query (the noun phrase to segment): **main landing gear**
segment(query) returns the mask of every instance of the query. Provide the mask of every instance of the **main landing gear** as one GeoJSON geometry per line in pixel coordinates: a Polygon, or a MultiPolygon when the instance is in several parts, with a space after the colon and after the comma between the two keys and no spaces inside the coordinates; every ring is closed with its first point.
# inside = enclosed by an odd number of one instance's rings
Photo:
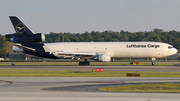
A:
{"type": "Polygon", "coordinates": [[[90,64],[89,60],[88,62],[86,58],[85,61],[81,61],[80,60],[79,65],[90,65],[90,64]]]}

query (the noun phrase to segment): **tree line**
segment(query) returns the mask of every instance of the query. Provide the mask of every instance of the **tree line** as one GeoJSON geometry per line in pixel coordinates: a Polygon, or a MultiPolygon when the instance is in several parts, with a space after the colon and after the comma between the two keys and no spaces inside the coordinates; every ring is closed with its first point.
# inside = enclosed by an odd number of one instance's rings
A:
{"type": "MultiPolygon", "coordinates": [[[[59,42],[92,42],[90,41],[97,42],[108,42],[112,41],[117,42],[122,41],[120,42],[131,41],[148,41],[163,42],[168,43],[172,45],[176,48],[179,49],[180,41],[180,32],[174,31],[176,30],[168,31],[164,31],[161,29],[157,29],[157,28],[152,31],[136,32],[130,32],[122,30],[119,32],[112,31],[108,31],[100,32],[96,31],[81,33],[58,33],[50,32],[49,34],[45,34],[46,39],[44,43],[59,42]]],[[[7,41],[5,41],[5,36],[1,35],[0,36],[0,57],[4,57],[4,58],[8,57],[11,52],[12,54],[12,43],[7,41]]]]}
{"type": "Polygon", "coordinates": [[[180,42],[180,32],[178,32],[174,30],[168,32],[161,30],[163,29],[157,29],[157,28],[152,31],[138,32],[130,32],[122,30],[119,32],[112,31],[96,32],[95,31],[82,33],[56,33],[50,32],[50,34],[45,34],[46,38],[46,43],[57,42],[92,42],[90,41],[97,42],[106,42],[113,41],[117,42],[122,41],[148,41],[163,42],[168,43],[172,45],[176,48],[179,48],[180,42]]]}

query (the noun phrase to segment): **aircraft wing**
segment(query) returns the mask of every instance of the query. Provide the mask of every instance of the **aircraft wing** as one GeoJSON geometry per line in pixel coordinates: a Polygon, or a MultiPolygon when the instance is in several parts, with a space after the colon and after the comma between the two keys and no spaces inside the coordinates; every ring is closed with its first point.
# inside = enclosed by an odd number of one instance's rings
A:
{"type": "Polygon", "coordinates": [[[82,56],[89,57],[93,57],[97,55],[96,53],[92,52],[84,52],[80,51],[82,52],[78,51],[59,51],[57,52],[51,52],[58,58],[63,58],[76,59],[77,57],[77,59],[82,56]]]}
{"type": "MultiPolygon", "coordinates": [[[[55,56],[60,59],[68,59],[66,58],[71,59],[75,59],[81,57],[81,56],[86,57],[93,57],[97,55],[97,53],[93,52],[88,52],[80,51],[66,50],[61,50],[63,51],[58,51],[54,52],[54,51],[49,52],[49,53],[54,55],[55,56]]],[[[15,46],[21,49],[31,51],[36,51],[36,49],[30,47],[24,46],[20,44],[12,44],[15,46]]]]}
{"type": "Polygon", "coordinates": [[[97,55],[97,54],[93,52],[89,52],[75,51],[57,51],[59,52],[54,52],[55,54],[60,55],[74,55],[74,54],[78,55],[89,56],[93,56],[97,55]]]}

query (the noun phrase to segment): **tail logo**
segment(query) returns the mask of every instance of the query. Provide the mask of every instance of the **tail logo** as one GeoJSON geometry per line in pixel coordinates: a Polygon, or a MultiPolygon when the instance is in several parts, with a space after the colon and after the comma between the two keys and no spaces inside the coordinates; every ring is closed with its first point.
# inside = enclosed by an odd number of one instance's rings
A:
{"type": "Polygon", "coordinates": [[[25,25],[21,23],[20,23],[16,25],[16,31],[19,33],[23,33],[25,30],[25,25]]]}

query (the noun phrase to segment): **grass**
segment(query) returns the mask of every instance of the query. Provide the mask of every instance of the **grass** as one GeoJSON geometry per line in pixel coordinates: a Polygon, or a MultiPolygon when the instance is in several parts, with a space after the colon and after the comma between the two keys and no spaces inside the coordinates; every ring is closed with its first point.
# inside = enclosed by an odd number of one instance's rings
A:
{"type": "Polygon", "coordinates": [[[122,86],[114,87],[100,88],[97,90],[107,91],[111,91],[126,92],[161,92],[176,93],[180,93],[180,83],[165,83],[163,84],[154,84],[138,85],[134,85],[122,86]]]}
{"type": "Polygon", "coordinates": [[[68,71],[52,70],[0,70],[0,77],[126,77],[126,73],[136,73],[140,74],[141,77],[180,77],[180,72],[136,72],[132,71],[134,72],[128,71],[129,72],[125,71],[108,71],[100,72],[84,71],[68,71]]]}
{"type": "MultiPolygon", "coordinates": [[[[77,62],[0,62],[0,65],[12,65],[12,63],[15,63],[15,65],[53,65],[51,66],[55,65],[53,66],[60,65],[79,65],[79,63],[77,62]]],[[[110,63],[102,62],[92,62],[89,64],[93,66],[96,65],[100,65],[98,66],[103,65],[103,66],[106,65],[133,65],[129,63],[131,62],[108,62],[110,63]]],[[[156,65],[173,65],[175,64],[167,63],[156,63],[156,65]]],[[[151,65],[151,62],[142,62],[141,66],[142,65],[151,65]]]]}

